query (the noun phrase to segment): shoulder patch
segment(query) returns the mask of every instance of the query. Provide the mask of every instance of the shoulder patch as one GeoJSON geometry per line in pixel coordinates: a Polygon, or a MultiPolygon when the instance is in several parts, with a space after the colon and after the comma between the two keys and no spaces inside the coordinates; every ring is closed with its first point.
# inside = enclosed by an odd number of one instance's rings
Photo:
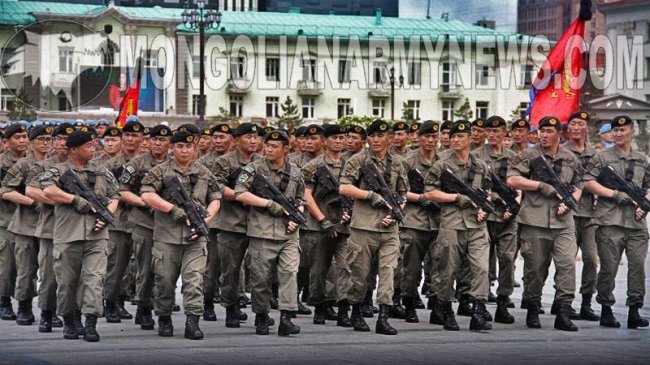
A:
{"type": "Polygon", "coordinates": [[[243,183],[248,180],[253,173],[254,173],[254,169],[249,165],[247,165],[242,168],[238,178],[237,177],[237,182],[239,183],[243,183]]]}

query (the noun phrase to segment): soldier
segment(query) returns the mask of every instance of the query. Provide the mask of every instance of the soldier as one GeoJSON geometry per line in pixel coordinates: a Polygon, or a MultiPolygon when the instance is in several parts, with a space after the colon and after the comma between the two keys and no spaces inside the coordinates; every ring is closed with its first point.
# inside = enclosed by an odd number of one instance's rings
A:
{"type": "Polygon", "coordinates": [[[511,148],[515,153],[519,155],[528,148],[528,136],[530,132],[530,125],[528,121],[524,119],[518,119],[512,123],[511,128],[511,132],[513,144],[511,148]]]}
{"type": "MultiPolygon", "coordinates": [[[[303,167],[303,174],[305,182],[305,196],[309,213],[306,228],[301,231],[301,239],[308,243],[309,247],[310,289],[309,302],[315,305],[313,324],[325,324],[326,320],[337,320],[337,325],[343,327],[352,327],[348,317],[349,303],[347,298],[349,283],[349,270],[346,266],[348,249],[347,244],[350,207],[346,208],[340,198],[338,202],[329,204],[323,200],[316,201],[314,193],[324,188],[325,181],[319,179],[320,174],[317,169],[327,169],[338,183],[345,161],[341,157],[346,145],[346,136],[339,125],[325,125],[324,132],[326,149],[325,153],[313,159],[303,167]],[[327,303],[326,280],[330,270],[334,270],[336,299],[338,306],[338,315],[327,310],[332,307],[327,303]]],[[[336,191],[327,194],[327,198],[336,197],[340,194],[336,191]]]]}
{"type": "MultiPolygon", "coordinates": [[[[133,317],[125,308],[125,296],[121,294],[123,278],[128,266],[133,247],[131,239],[132,225],[129,221],[130,208],[121,197],[113,225],[109,227],[109,236],[107,267],[107,272],[104,285],[105,305],[105,314],[107,323],[120,323],[122,319],[132,319],[133,317]]],[[[121,132],[121,138],[122,150],[120,154],[108,160],[104,166],[113,173],[116,179],[120,179],[124,171],[124,165],[137,155],[140,151],[140,146],[144,136],[144,127],[137,116],[129,116],[121,132]]],[[[114,130],[108,130],[107,134],[112,135],[114,130]]]]}
{"type": "MultiPolygon", "coordinates": [[[[582,299],[579,315],[572,308],[570,313],[571,319],[581,319],[591,321],[597,321],[601,318],[591,309],[591,299],[596,290],[598,259],[595,234],[596,226],[592,220],[594,204],[594,195],[587,191],[583,191],[577,210],[574,216],[576,226],[577,244],[581,251],[583,264],[580,291],[582,299]]],[[[589,131],[588,124],[590,120],[589,113],[580,110],[569,117],[567,130],[568,140],[564,146],[576,155],[580,162],[583,169],[586,169],[589,162],[597,152],[587,141],[589,131]]],[[[557,304],[555,308],[551,308],[551,314],[557,314],[557,304]]]]}
{"type": "Polygon", "coordinates": [[[45,159],[52,143],[52,127],[41,125],[33,128],[29,131],[30,147],[30,154],[26,157],[19,160],[6,173],[2,183],[3,198],[16,204],[17,208],[7,228],[8,231],[15,235],[15,258],[17,273],[17,280],[15,288],[15,297],[18,301],[18,309],[16,323],[20,325],[31,325],[35,319],[32,310],[32,300],[36,293],[36,284],[38,265],[38,241],[35,236],[36,224],[39,216],[40,204],[34,200],[24,195],[26,184],[31,167],[34,163],[45,159]]]}
{"type": "Polygon", "coordinates": [[[377,334],[396,335],[398,331],[388,324],[388,314],[392,305],[394,272],[398,264],[399,252],[399,241],[397,221],[387,210],[388,204],[384,198],[376,192],[368,190],[368,186],[364,176],[359,171],[364,164],[373,164],[384,175],[384,179],[391,191],[399,197],[400,201],[405,201],[407,189],[406,173],[400,159],[389,152],[390,144],[393,138],[388,123],[378,118],[366,129],[370,148],[351,157],[347,162],[340,180],[340,191],[342,195],[355,199],[350,226],[349,251],[348,263],[351,271],[351,286],[348,298],[353,305],[351,321],[356,331],[370,331],[360,312],[360,305],[366,294],[369,276],[373,259],[378,256],[379,266],[379,274],[378,301],[380,305],[379,314],[375,330],[377,334]]]}
{"type": "Polygon", "coordinates": [[[448,120],[442,123],[440,127],[440,152],[450,149],[450,139],[449,134],[451,127],[453,124],[453,122],[448,120]]]}
{"type": "Polygon", "coordinates": [[[97,209],[87,200],[63,189],[62,177],[70,171],[98,196],[106,197],[109,202],[106,208],[112,213],[116,212],[118,201],[117,182],[109,171],[89,163],[95,153],[95,146],[90,132],[76,131],[71,133],[66,142],[68,149],[68,161],[51,167],[38,178],[46,198],[55,202],[54,215],[54,269],[58,285],[57,292],[57,312],[64,317],[64,339],[77,339],[79,334],[75,322],[79,322],[81,314],[85,314],[86,318],[83,334],[84,340],[90,342],[99,341],[100,337],[96,330],[97,317],[102,313],[102,281],[106,272],[106,254],[109,234],[105,228],[107,223],[92,212],[97,209]]]}
{"type": "Polygon", "coordinates": [[[109,159],[116,157],[122,152],[122,134],[121,130],[115,127],[110,127],[105,130],[103,141],[103,149],[101,155],[95,158],[94,158],[92,162],[100,166],[104,166],[109,159]]]}
{"type": "Polygon", "coordinates": [[[460,271],[463,258],[468,262],[471,274],[469,280],[469,294],[473,304],[470,330],[476,331],[489,330],[493,327],[485,319],[488,285],[488,268],[489,246],[485,224],[486,212],[476,206],[468,196],[448,187],[441,180],[443,169],[447,169],[473,189],[489,187],[491,181],[486,163],[470,154],[471,128],[469,121],[459,120],[450,129],[451,152],[437,161],[429,171],[425,181],[425,198],[440,204],[441,210],[440,226],[433,258],[440,280],[433,283],[438,295],[443,316],[443,325],[446,330],[458,331],[459,327],[455,319],[451,305],[454,295],[453,283],[460,271]]]}
{"type": "Polygon", "coordinates": [[[95,128],[98,134],[99,138],[103,138],[106,131],[110,124],[107,119],[103,118],[100,118],[97,122],[97,124],[95,128]]]}
{"type": "Polygon", "coordinates": [[[198,144],[199,154],[200,157],[205,155],[209,153],[210,152],[212,148],[213,140],[212,129],[208,128],[204,128],[201,132],[201,136],[200,136],[198,144]]]}
{"type": "Polygon", "coordinates": [[[419,136],[418,131],[422,124],[422,123],[415,121],[414,121],[409,128],[410,133],[409,134],[409,139],[411,140],[411,144],[410,148],[413,150],[417,150],[419,147],[419,136]]]}
{"type": "Polygon", "coordinates": [[[199,153],[198,144],[201,134],[201,132],[197,126],[195,124],[191,123],[185,123],[178,127],[174,132],[174,133],[180,131],[186,131],[192,134],[194,138],[192,139],[194,140],[195,152],[193,158],[194,161],[200,157],[199,153]]]}
{"type": "Polygon", "coordinates": [[[173,159],[159,164],[152,168],[142,181],[141,196],[145,204],[154,209],[153,246],[152,250],[155,292],[154,301],[155,312],[159,317],[159,336],[166,337],[174,336],[171,316],[174,303],[176,283],[180,275],[183,282],[183,307],[186,314],[184,338],[195,340],[204,338],[199,326],[199,316],[203,314],[203,277],[206,263],[207,247],[207,238],[201,236],[190,222],[186,211],[178,206],[184,202],[179,201],[166,189],[169,179],[178,178],[186,192],[196,203],[207,206],[208,215],[205,219],[206,225],[216,216],[219,206],[220,195],[216,182],[208,169],[194,160],[196,149],[195,136],[187,131],[177,131],[171,138],[173,159]]]}
{"type": "MultiPolygon", "coordinates": [[[[15,259],[15,239],[14,234],[8,231],[7,229],[16,207],[14,203],[0,198],[0,318],[3,320],[16,320],[16,316],[12,307],[11,298],[14,294],[17,275],[15,259]]],[[[20,159],[25,157],[29,144],[26,127],[23,124],[15,123],[6,128],[4,132],[4,138],[6,151],[0,157],[0,179],[3,179],[7,171],[20,159]]]]}
{"type": "Polygon", "coordinates": [[[482,147],[486,142],[486,130],[485,132],[486,122],[484,118],[478,118],[471,122],[471,150],[476,149],[482,147]]]}
{"type": "MultiPolygon", "coordinates": [[[[490,278],[497,277],[499,285],[497,291],[497,307],[494,318],[495,322],[510,324],[516,319],[508,311],[508,307],[514,286],[515,259],[517,250],[516,235],[517,227],[515,218],[516,212],[509,211],[502,198],[493,191],[491,200],[496,203],[497,214],[488,214],[486,221],[490,246],[490,260],[493,255],[498,262],[498,278],[496,274],[496,266],[494,275],[490,267],[490,278]]],[[[474,156],[484,161],[489,166],[491,173],[505,184],[507,177],[508,167],[515,161],[516,153],[505,148],[503,142],[506,134],[507,122],[499,116],[490,116],[485,123],[488,143],[472,152],[474,156]]]]}
{"type": "MultiPolygon", "coordinates": [[[[418,131],[418,138],[420,147],[404,159],[405,169],[417,179],[409,179],[410,188],[407,194],[407,203],[405,209],[405,220],[400,229],[400,242],[403,246],[403,277],[401,283],[402,300],[405,306],[405,316],[406,322],[419,323],[416,310],[416,298],[419,298],[418,287],[421,280],[422,264],[428,251],[432,255],[440,223],[440,212],[439,207],[424,198],[424,178],[429,170],[438,159],[436,152],[439,134],[439,124],[433,121],[425,121],[418,131]]],[[[437,310],[437,293],[433,292],[431,296],[437,310]]],[[[432,311],[432,316],[438,311],[432,311]]]]}
{"type": "Polygon", "coordinates": [[[540,133],[537,127],[533,126],[531,126],[530,132],[528,135],[528,146],[529,148],[535,146],[538,142],[540,137],[539,134],[540,133]]]}
{"type": "Polygon", "coordinates": [[[399,156],[405,156],[409,151],[408,145],[409,135],[409,128],[408,124],[402,121],[398,121],[393,124],[391,129],[393,136],[391,150],[390,149],[391,154],[399,156]]]}
{"type": "Polygon", "coordinates": [[[601,139],[600,143],[597,144],[595,148],[599,152],[614,146],[613,135],[611,127],[611,122],[606,120],[599,130],[599,135],[601,139]]]}
{"type": "Polygon", "coordinates": [[[300,170],[295,164],[285,161],[289,150],[289,136],[281,131],[273,131],[265,136],[265,157],[243,167],[235,188],[235,196],[237,201],[250,206],[248,218],[247,235],[250,241],[249,248],[251,263],[252,308],[256,315],[256,334],[261,335],[268,335],[269,331],[270,292],[271,282],[277,270],[279,285],[279,308],[281,312],[280,324],[277,332],[281,336],[300,333],[300,327],[291,323],[290,312],[298,310],[296,277],[300,259],[300,249],[298,235],[298,223],[288,219],[286,210],[275,201],[256,195],[253,182],[257,174],[264,176],[288,199],[304,200],[304,184],[300,170]]]}
{"type": "MultiPolygon", "coordinates": [[[[204,312],[203,316],[205,321],[216,321],[217,319],[214,309],[214,299],[215,295],[219,290],[219,279],[221,271],[221,266],[217,234],[216,220],[212,220],[210,226],[210,236],[207,244],[208,252],[207,261],[203,284],[204,284],[204,312]]],[[[215,174],[218,168],[215,161],[221,156],[228,152],[233,141],[232,130],[228,124],[223,123],[215,125],[212,129],[207,129],[210,133],[210,145],[213,149],[208,153],[203,155],[198,161],[215,174]]],[[[209,138],[202,135],[203,139],[209,138]]]]}
{"type": "MultiPolygon", "coordinates": [[[[63,327],[62,321],[56,316],[57,296],[57,284],[54,271],[53,242],[54,218],[54,202],[46,197],[40,187],[39,176],[57,164],[64,163],[67,159],[68,150],[66,146],[67,137],[75,130],[70,123],[64,123],[54,129],[53,134],[55,155],[45,160],[35,162],[31,167],[28,179],[28,183],[24,194],[42,204],[35,231],[35,236],[39,238],[38,262],[40,282],[38,290],[38,303],[41,313],[39,327],[39,332],[50,333],[53,327],[58,328],[63,327]]],[[[80,322],[76,322],[78,333],[83,333],[83,327],[80,322]]]]}
{"type": "Polygon", "coordinates": [[[236,141],[237,149],[214,160],[211,168],[219,185],[222,189],[221,213],[217,217],[213,226],[218,231],[217,238],[220,261],[221,279],[221,292],[220,305],[226,308],[226,328],[240,328],[240,320],[248,319],[246,314],[240,312],[239,298],[240,274],[246,252],[249,246],[249,239],[247,235],[247,224],[248,207],[235,200],[234,190],[236,181],[242,168],[259,157],[255,152],[259,143],[258,126],[250,123],[242,123],[231,132],[236,141]]]}
{"type": "Polygon", "coordinates": [[[646,204],[650,187],[650,178],[648,157],[632,149],[634,134],[634,123],[629,116],[619,116],[612,119],[611,124],[615,146],[597,154],[589,162],[585,176],[585,188],[600,198],[593,214],[596,225],[596,238],[601,266],[598,276],[597,286],[598,290],[596,301],[602,305],[600,326],[619,328],[620,324],[613,315],[611,307],[615,304],[614,290],[615,280],[623,251],[625,251],[628,262],[627,287],[627,299],[626,304],[629,308],[627,327],[631,329],[649,326],[648,320],[640,316],[639,311],[643,304],[646,287],[644,262],[648,251],[648,232],[645,218],[648,212],[642,209],[624,191],[611,189],[611,182],[600,177],[604,168],[611,168],[628,182],[640,187],[645,194],[646,204]]]}
{"type": "Polygon", "coordinates": [[[154,212],[140,197],[142,181],[147,172],[157,165],[169,160],[168,154],[172,132],[168,126],[158,125],[149,130],[151,148],[149,152],[139,155],[133,158],[124,165],[124,170],[119,180],[120,188],[120,194],[124,202],[130,206],[129,221],[133,222],[133,228],[131,237],[136,265],[135,282],[135,297],[138,303],[135,319],[135,323],[140,324],[141,330],[154,330],[155,323],[152,317],[153,303],[153,284],[154,286],[152,263],[154,212]]]}
{"type": "Polygon", "coordinates": [[[342,158],[347,159],[355,154],[360,152],[364,149],[367,137],[365,129],[360,126],[352,125],[346,127],[347,135],[347,150],[343,153],[342,158]]]}
{"type": "Polygon", "coordinates": [[[561,305],[553,327],[566,331],[577,331],[578,327],[574,325],[569,317],[569,313],[575,290],[575,270],[576,236],[573,215],[564,200],[558,198],[558,191],[548,182],[542,180],[539,170],[530,168],[534,160],[542,156],[562,182],[574,185],[576,189],[572,194],[576,202],[580,200],[582,185],[582,168],[578,159],[574,154],[559,144],[561,124],[557,118],[551,116],[542,118],[539,123],[540,135],[540,144],[526,150],[520,156],[520,161],[509,168],[507,184],[516,189],[523,191],[523,197],[517,221],[520,225],[519,239],[521,243],[521,251],[524,258],[524,287],[523,298],[528,304],[526,324],[529,328],[541,328],[539,317],[539,309],[543,287],[552,257],[556,268],[555,281],[556,301],[561,305]]]}

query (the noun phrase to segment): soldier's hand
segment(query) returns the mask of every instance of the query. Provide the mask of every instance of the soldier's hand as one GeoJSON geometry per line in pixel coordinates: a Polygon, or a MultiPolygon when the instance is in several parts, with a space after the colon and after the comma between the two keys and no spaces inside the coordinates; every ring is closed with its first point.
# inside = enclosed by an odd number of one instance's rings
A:
{"type": "Polygon", "coordinates": [[[384,208],[388,208],[389,206],[385,199],[380,195],[374,192],[369,192],[367,200],[369,200],[372,207],[378,209],[384,208]]]}
{"type": "Polygon", "coordinates": [[[563,202],[561,202],[558,207],[557,214],[559,216],[561,216],[567,213],[571,209],[563,202]]]}
{"type": "Polygon", "coordinates": [[[393,218],[391,214],[388,214],[382,219],[381,224],[385,227],[389,227],[395,224],[396,222],[393,218]]]}
{"type": "Polygon", "coordinates": [[[188,241],[193,241],[197,240],[200,236],[198,233],[197,229],[195,227],[191,227],[189,236],[187,238],[188,241]]]}
{"type": "Polygon", "coordinates": [[[556,190],[552,185],[542,182],[541,181],[537,189],[540,193],[541,193],[546,197],[554,197],[558,195],[557,191],[556,190]]]}
{"type": "Polygon", "coordinates": [[[455,200],[456,203],[458,207],[462,209],[467,208],[474,206],[475,207],[476,206],[468,196],[461,194],[457,194],[455,200]]]}
{"type": "Polygon", "coordinates": [[[96,218],[94,229],[92,230],[96,231],[99,231],[106,227],[107,223],[102,220],[98,218],[97,220],[96,218]]]}
{"type": "Polygon", "coordinates": [[[635,219],[639,221],[645,218],[648,213],[648,212],[645,211],[638,207],[635,210],[635,219]]]}
{"type": "Polygon", "coordinates": [[[334,224],[329,220],[325,218],[323,218],[319,223],[321,228],[325,234],[329,236],[330,238],[334,238],[337,237],[337,232],[336,232],[334,224]]]}
{"type": "Polygon", "coordinates": [[[342,214],[341,219],[341,224],[345,225],[348,224],[351,218],[350,214],[348,211],[344,211],[342,214]]]}
{"type": "Polygon", "coordinates": [[[502,217],[503,220],[506,221],[510,220],[513,216],[513,214],[511,212],[507,211],[505,211],[502,217]]]}
{"type": "Polygon", "coordinates": [[[278,203],[272,200],[269,200],[269,202],[266,207],[273,216],[280,217],[287,215],[287,214],[283,207],[278,203]]]}
{"type": "Polygon", "coordinates": [[[82,214],[86,214],[91,212],[92,210],[92,205],[85,199],[79,196],[75,196],[75,197],[72,202],[74,208],[78,213],[82,214]]]}
{"type": "Polygon", "coordinates": [[[487,213],[483,211],[483,210],[479,208],[478,210],[477,217],[478,222],[482,222],[486,219],[487,215],[487,213]]]}
{"type": "Polygon", "coordinates": [[[287,225],[287,234],[289,234],[293,233],[297,230],[299,226],[299,224],[295,223],[297,222],[289,221],[287,225]]]}
{"type": "Polygon", "coordinates": [[[169,213],[171,214],[173,220],[179,223],[185,223],[188,221],[188,217],[184,210],[176,206],[174,206],[170,211],[169,213]]]}
{"type": "Polygon", "coordinates": [[[631,197],[630,199],[629,195],[624,192],[620,191],[614,191],[612,198],[618,205],[626,205],[630,203],[631,201],[631,197]]]}

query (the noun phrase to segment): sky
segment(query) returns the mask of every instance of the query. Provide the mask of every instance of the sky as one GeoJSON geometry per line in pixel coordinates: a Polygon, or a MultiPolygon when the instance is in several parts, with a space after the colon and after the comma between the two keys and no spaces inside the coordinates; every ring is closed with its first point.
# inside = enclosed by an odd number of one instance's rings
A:
{"type": "MultiPolygon", "coordinates": [[[[496,21],[496,29],[502,31],[515,32],[517,20],[517,0],[458,0],[454,1],[448,0],[429,0],[431,2],[430,13],[432,19],[439,18],[445,12],[449,13],[449,18],[473,23],[483,18],[496,21]]],[[[399,16],[405,18],[425,18],[427,11],[427,0],[399,0],[399,16]]]]}

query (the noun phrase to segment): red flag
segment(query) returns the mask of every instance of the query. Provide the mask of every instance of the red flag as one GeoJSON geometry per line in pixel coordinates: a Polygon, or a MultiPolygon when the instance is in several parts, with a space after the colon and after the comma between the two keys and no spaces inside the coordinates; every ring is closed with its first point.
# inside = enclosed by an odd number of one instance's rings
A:
{"type": "Polygon", "coordinates": [[[530,124],[536,126],[543,117],[552,115],[563,121],[567,120],[570,114],[579,109],[580,89],[580,82],[579,77],[582,66],[582,56],[581,52],[585,26],[585,21],[577,17],[551,51],[539,72],[530,90],[531,104],[528,110],[530,124]]]}
{"type": "Polygon", "coordinates": [[[139,93],[140,89],[141,69],[140,58],[137,63],[137,75],[136,80],[133,85],[129,86],[126,91],[123,99],[120,105],[118,116],[115,121],[117,128],[122,128],[126,123],[126,119],[131,115],[137,115],[138,109],[139,93]]]}

